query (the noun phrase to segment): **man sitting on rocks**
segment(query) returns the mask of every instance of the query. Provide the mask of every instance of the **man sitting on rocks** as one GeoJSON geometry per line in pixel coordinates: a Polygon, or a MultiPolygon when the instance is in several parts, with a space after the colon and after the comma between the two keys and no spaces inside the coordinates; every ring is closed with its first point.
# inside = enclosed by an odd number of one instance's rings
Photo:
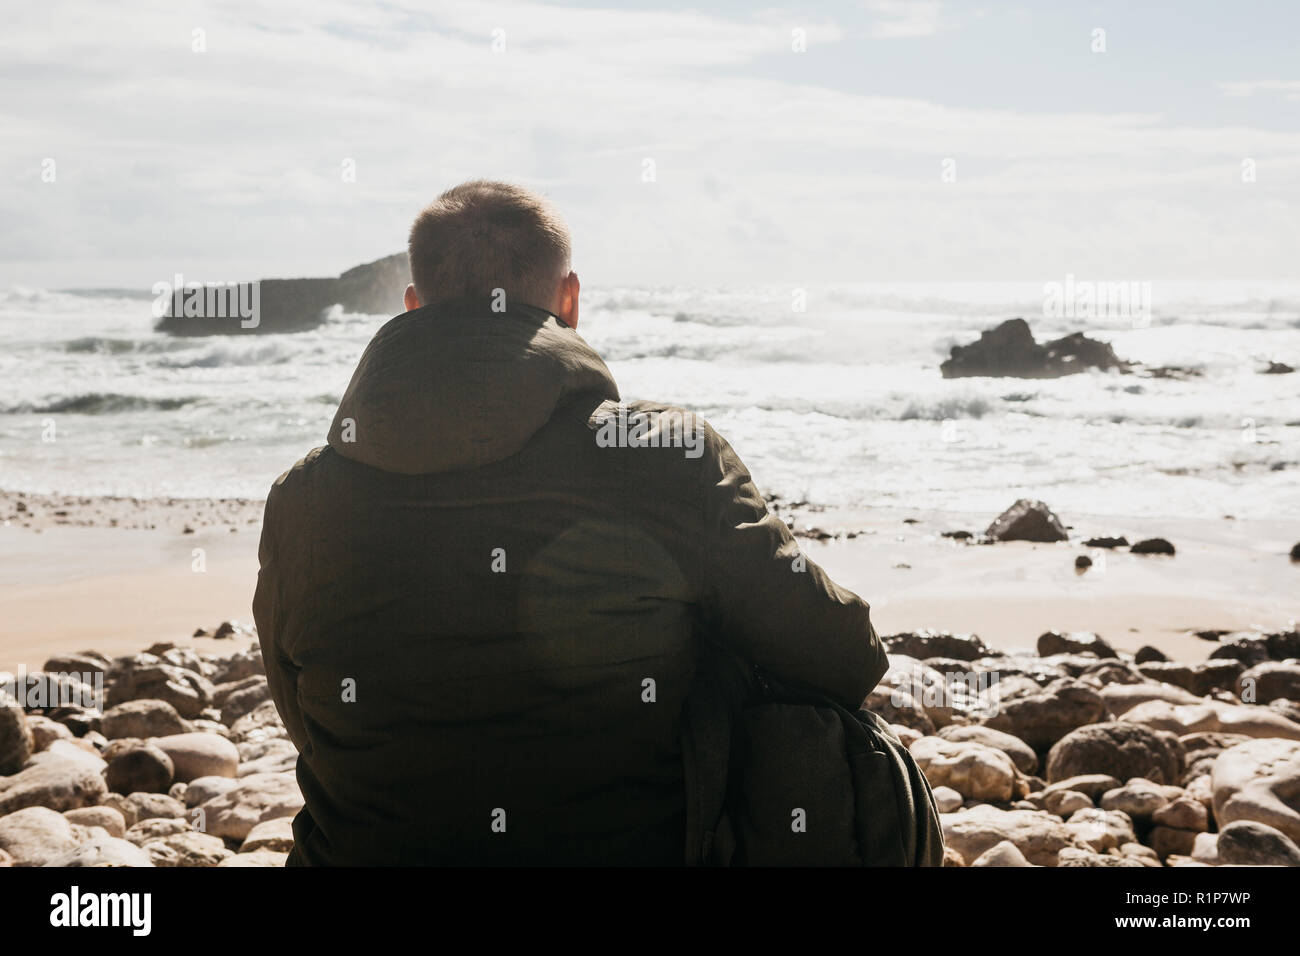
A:
{"type": "Polygon", "coordinates": [[[787,527],[771,513],[731,446],[700,419],[682,409],[650,402],[622,403],[610,371],[577,332],[580,290],[566,226],[542,198],[512,185],[475,180],[447,191],[417,217],[410,234],[406,312],[383,325],[365,350],[323,445],[276,480],[267,500],[254,608],[273,698],[300,753],[297,773],[306,804],[295,820],[292,864],[681,864],[685,859],[685,793],[680,742],[682,706],[696,671],[698,642],[704,634],[779,677],[822,692],[855,710],[886,669],[886,657],[869,621],[869,607],[801,555],[787,527]]]}

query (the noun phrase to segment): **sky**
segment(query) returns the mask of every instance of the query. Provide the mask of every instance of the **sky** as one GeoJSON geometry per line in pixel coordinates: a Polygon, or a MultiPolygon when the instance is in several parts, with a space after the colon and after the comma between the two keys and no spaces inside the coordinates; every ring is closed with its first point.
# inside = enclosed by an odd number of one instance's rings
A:
{"type": "Polygon", "coordinates": [[[952,280],[1295,278],[1300,222],[1300,3],[1279,2],[988,2],[872,0],[766,6],[736,1],[689,4],[292,0],[8,4],[0,34],[0,287],[146,287],[181,272],[190,282],[330,274],[402,249],[413,215],[445,188],[470,177],[511,179],[553,198],[573,230],[574,265],[586,284],[636,286],[952,280]]]}

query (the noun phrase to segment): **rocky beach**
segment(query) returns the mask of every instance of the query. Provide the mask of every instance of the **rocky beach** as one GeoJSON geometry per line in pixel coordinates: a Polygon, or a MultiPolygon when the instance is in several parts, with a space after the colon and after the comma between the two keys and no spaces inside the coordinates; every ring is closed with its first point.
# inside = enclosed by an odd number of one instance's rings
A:
{"type": "MultiPolygon", "coordinates": [[[[1279,539],[1206,539],[1176,525],[1170,555],[1136,519],[1109,536],[1089,520],[1067,524],[1040,501],[1019,501],[987,523],[957,529],[958,515],[852,515],[773,498],[770,505],[789,522],[808,554],[872,602],[892,667],[863,704],[887,719],[928,777],[941,811],[949,866],[1300,866],[1300,632],[1281,613],[1292,593],[1284,583],[1297,572],[1279,539]],[[1106,637],[1072,627],[1038,629],[1042,622],[1077,616],[1139,620],[1155,621],[1106,637]],[[914,624],[970,614],[978,606],[989,616],[982,635],[914,624]],[[1222,609],[1216,618],[1191,605],[1205,627],[1178,626],[1177,608],[1194,590],[1222,609]],[[1250,604],[1249,576],[1278,602],[1250,604]]],[[[0,866],[281,866],[292,844],[291,820],[303,803],[294,774],[296,752],[269,696],[257,634],[248,622],[261,503],[251,500],[138,500],[7,493],[0,497],[8,553],[31,556],[5,573],[24,590],[41,585],[38,614],[10,597],[0,659],[0,866]],[[93,533],[117,544],[112,562],[72,560],[93,533]],[[201,582],[188,590],[159,575],[201,582]],[[206,568],[194,567],[195,546],[205,553],[206,568]],[[141,621],[189,621],[150,629],[141,621]]]]}

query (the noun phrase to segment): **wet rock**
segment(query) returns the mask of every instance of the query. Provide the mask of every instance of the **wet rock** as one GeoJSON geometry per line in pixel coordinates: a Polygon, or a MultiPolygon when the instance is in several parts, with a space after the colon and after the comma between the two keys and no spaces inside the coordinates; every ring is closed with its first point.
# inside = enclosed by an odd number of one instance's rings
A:
{"type": "Polygon", "coordinates": [[[130,700],[115,706],[104,713],[102,721],[102,733],[108,738],[131,737],[144,738],[184,733],[189,730],[187,724],[171,704],[161,700],[130,700]]]}
{"type": "Polygon", "coordinates": [[[1219,834],[1217,841],[1217,855],[1220,863],[1230,865],[1250,865],[1300,867],[1300,848],[1290,837],[1273,827],[1255,821],[1236,821],[1225,826],[1219,834]]]}
{"type": "Polygon", "coordinates": [[[1124,370],[1129,366],[1116,356],[1110,345],[1077,332],[1042,344],[1036,342],[1027,322],[1021,318],[1011,318],[991,329],[981,332],[979,339],[967,345],[953,345],[949,358],[941,363],[940,369],[944,379],[975,376],[1029,378],[1054,378],[1085,371],[1092,368],[1124,370]]]}
{"type": "Polygon", "coordinates": [[[1052,782],[1087,773],[1102,773],[1125,780],[1135,777],[1142,777],[1158,783],[1174,783],[1180,780],[1182,763],[1181,750],[1175,737],[1138,724],[1115,721],[1083,726],[1067,734],[1056,743],[1048,754],[1046,764],[1047,779],[1052,782]]]}
{"type": "Polygon", "coordinates": [[[1117,653],[1107,642],[1095,634],[1088,632],[1079,632],[1063,633],[1053,630],[1041,634],[1037,641],[1037,650],[1039,655],[1045,657],[1057,654],[1092,654],[1099,658],[1118,658],[1117,653]]]}
{"type": "Polygon", "coordinates": [[[1142,540],[1131,546],[1130,553],[1141,554],[1175,555],[1175,547],[1168,540],[1156,537],[1142,540]]]}
{"type": "Polygon", "coordinates": [[[1068,540],[1068,535],[1061,521],[1043,501],[1020,499],[992,522],[986,531],[986,536],[995,541],[1015,541],[1054,542],[1068,540]]]}

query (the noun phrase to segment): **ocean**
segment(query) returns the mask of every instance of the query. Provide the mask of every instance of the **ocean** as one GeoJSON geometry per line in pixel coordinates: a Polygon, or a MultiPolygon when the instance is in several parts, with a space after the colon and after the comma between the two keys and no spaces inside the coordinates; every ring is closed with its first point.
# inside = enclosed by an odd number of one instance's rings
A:
{"type": "MultiPolygon", "coordinates": [[[[763,491],[830,506],[907,508],[998,513],[1018,497],[1042,498],[1063,514],[1266,518],[1300,513],[1300,374],[1260,374],[1271,359],[1300,367],[1300,282],[1152,282],[1150,311],[1140,316],[1071,317],[1047,307],[1043,283],[846,284],[803,289],[584,289],[579,331],[610,365],[624,397],[665,401],[697,409],[733,444],[763,491]],[[996,378],[942,379],[938,365],[953,346],[1014,315],[1027,318],[1039,342],[1079,330],[1110,342],[1122,358],[1155,366],[1189,366],[1201,375],[1184,379],[1092,372],[1051,380],[996,378]]],[[[8,288],[0,296],[0,489],[146,497],[262,497],[275,477],[322,440],[365,342],[388,317],[334,313],[316,330],[296,334],[175,338],[154,331],[149,293],[8,288]]]]}

